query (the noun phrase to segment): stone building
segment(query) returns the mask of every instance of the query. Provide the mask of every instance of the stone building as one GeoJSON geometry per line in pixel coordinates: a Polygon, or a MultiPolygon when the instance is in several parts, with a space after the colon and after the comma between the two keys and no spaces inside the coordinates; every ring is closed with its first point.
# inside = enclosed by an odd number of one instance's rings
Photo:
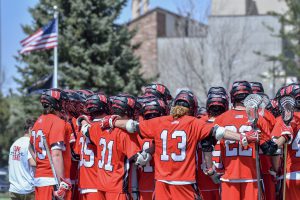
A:
{"type": "Polygon", "coordinates": [[[282,49],[282,42],[280,38],[272,36],[266,25],[273,27],[276,34],[282,28],[277,18],[267,15],[268,11],[274,10],[280,12],[286,11],[286,5],[280,0],[265,0],[261,1],[247,0],[212,0],[212,14],[209,18],[208,26],[196,21],[161,8],[156,8],[152,10],[148,10],[147,6],[143,5],[144,11],[139,10],[139,13],[134,15],[135,17],[128,25],[130,29],[137,29],[137,33],[132,41],[134,44],[141,42],[141,46],[135,53],[141,58],[141,62],[143,66],[142,71],[145,77],[156,78],[160,82],[168,86],[173,94],[180,87],[187,87],[195,91],[198,96],[201,103],[204,103],[204,98],[209,87],[214,86],[223,86],[228,89],[234,80],[262,81],[268,94],[273,94],[275,90],[279,87],[281,83],[270,79],[262,78],[275,68],[275,64],[268,61],[257,53],[276,55],[280,53],[282,49]],[[227,5],[226,9],[222,4],[227,5]]]}
{"type": "Polygon", "coordinates": [[[157,50],[158,38],[164,38],[187,37],[200,37],[206,35],[206,26],[202,24],[197,21],[186,18],[177,14],[161,8],[156,8],[141,15],[133,14],[135,18],[127,24],[130,30],[137,30],[136,34],[132,41],[133,44],[140,44],[141,45],[138,50],[134,53],[141,58],[142,68],[142,72],[146,78],[153,78],[159,76],[158,65],[158,54],[157,50]]]}

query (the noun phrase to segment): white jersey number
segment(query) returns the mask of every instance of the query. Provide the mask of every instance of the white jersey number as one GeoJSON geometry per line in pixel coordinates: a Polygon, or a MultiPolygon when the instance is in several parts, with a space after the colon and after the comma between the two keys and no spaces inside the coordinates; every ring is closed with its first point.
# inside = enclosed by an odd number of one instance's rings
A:
{"type": "MultiPolygon", "coordinates": [[[[180,150],[180,154],[172,153],[171,152],[171,156],[172,160],[177,162],[184,161],[186,157],[186,147],[187,139],[185,131],[175,131],[171,134],[171,138],[174,139],[180,137],[182,141],[177,144],[177,148],[180,150]]],[[[168,133],[165,129],[161,134],[162,144],[162,151],[161,160],[164,161],[168,161],[170,156],[167,153],[167,149],[168,133]]]]}
{"type": "Polygon", "coordinates": [[[299,130],[294,140],[293,141],[292,146],[292,150],[296,151],[295,157],[300,157],[300,132],[299,130]]]}
{"type": "Polygon", "coordinates": [[[92,167],[94,165],[95,155],[94,157],[94,152],[90,149],[88,149],[88,145],[91,144],[91,143],[88,137],[84,138],[85,137],[80,137],[80,141],[79,141],[81,145],[81,153],[80,166],[88,167],[92,167]],[[90,158],[88,160],[84,158],[87,156],[90,158]]]}
{"type": "Polygon", "coordinates": [[[34,139],[34,145],[35,151],[37,155],[37,157],[41,160],[45,159],[46,157],[46,150],[43,143],[43,134],[42,130],[38,130],[37,132],[33,131],[32,130],[32,135],[34,139]],[[39,137],[40,139],[40,140],[38,144],[38,147],[40,151],[39,152],[37,148],[36,150],[36,141],[39,137]],[[43,153],[40,153],[41,152],[43,153]]]}
{"type": "MultiPolygon", "coordinates": [[[[227,140],[225,140],[226,154],[226,156],[230,157],[235,156],[252,156],[253,150],[253,148],[247,147],[246,148],[244,147],[239,143],[235,141],[227,140]]],[[[250,126],[246,125],[242,125],[239,129],[239,130],[234,126],[225,126],[226,129],[231,131],[243,133],[244,132],[250,131],[253,128],[250,126]]]]}
{"type": "Polygon", "coordinates": [[[101,157],[101,159],[99,159],[98,166],[99,168],[103,168],[103,165],[106,171],[113,171],[113,167],[111,163],[112,159],[112,152],[114,141],[109,141],[108,144],[104,138],[101,138],[100,141],[99,145],[102,146],[101,157]],[[107,163],[105,165],[105,156],[108,149],[107,163]]]}

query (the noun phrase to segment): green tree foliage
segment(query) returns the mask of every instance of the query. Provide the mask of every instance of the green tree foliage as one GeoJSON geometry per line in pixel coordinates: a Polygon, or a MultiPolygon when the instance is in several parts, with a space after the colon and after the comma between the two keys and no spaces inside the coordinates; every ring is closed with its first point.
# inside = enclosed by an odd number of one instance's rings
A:
{"type": "MultiPolygon", "coordinates": [[[[42,0],[34,7],[29,10],[34,20],[32,25],[23,26],[23,31],[29,35],[47,23],[53,16],[53,6],[57,5],[59,9],[59,46],[58,50],[59,58],[59,85],[65,88],[79,89],[84,88],[103,91],[110,95],[119,92],[128,92],[133,94],[137,94],[142,85],[146,83],[139,72],[141,67],[138,59],[132,54],[135,47],[129,43],[135,32],[129,31],[126,26],[117,25],[115,22],[127,1],[123,0],[114,1],[108,0],[58,0],[54,1],[50,0],[42,0]]],[[[33,52],[28,55],[20,55],[15,58],[20,62],[26,66],[17,66],[22,78],[16,80],[20,85],[20,91],[24,94],[26,89],[43,76],[51,73],[53,65],[52,51],[45,51],[33,52]]]]}
{"type": "Polygon", "coordinates": [[[271,12],[272,15],[277,17],[282,25],[282,28],[278,36],[282,38],[283,42],[283,50],[281,54],[277,56],[270,56],[268,57],[270,61],[278,61],[282,64],[283,68],[286,72],[287,75],[296,76],[300,80],[300,0],[286,0],[287,5],[289,10],[283,14],[280,14],[275,12],[271,12]]]}

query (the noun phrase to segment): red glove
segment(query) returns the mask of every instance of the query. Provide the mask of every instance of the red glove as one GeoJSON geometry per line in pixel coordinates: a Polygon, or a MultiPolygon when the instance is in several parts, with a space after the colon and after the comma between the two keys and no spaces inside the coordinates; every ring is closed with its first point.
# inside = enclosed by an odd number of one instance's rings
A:
{"type": "Polygon", "coordinates": [[[288,126],[284,123],[283,122],[281,129],[281,135],[285,138],[286,142],[290,143],[292,138],[293,130],[291,126],[288,126]]]}
{"type": "Polygon", "coordinates": [[[66,179],[61,178],[60,180],[61,180],[59,187],[57,191],[54,191],[54,196],[58,199],[63,200],[65,196],[67,191],[69,191],[72,187],[72,185],[70,181],[66,179]]]}
{"type": "Polygon", "coordinates": [[[241,133],[240,136],[240,143],[244,146],[246,146],[251,143],[255,143],[259,141],[260,133],[260,132],[256,130],[252,130],[250,131],[245,133],[241,133]]]}
{"type": "Polygon", "coordinates": [[[104,129],[114,128],[115,124],[115,122],[121,117],[117,115],[109,115],[105,116],[103,119],[102,117],[101,123],[102,121],[101,126],[101,127],[104,131],[104,129]]]}

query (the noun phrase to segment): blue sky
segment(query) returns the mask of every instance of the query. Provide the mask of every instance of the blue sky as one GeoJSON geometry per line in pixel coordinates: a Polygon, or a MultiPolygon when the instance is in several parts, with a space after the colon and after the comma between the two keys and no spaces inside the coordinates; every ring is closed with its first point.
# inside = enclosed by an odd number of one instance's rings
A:
{"type": "MultiPolygon", "coordinates": [[[[10,88],[14,90],[17,88],[17,84],[13,81],[13,77],[17,77],[18,75],[15,66],[17,64],[14,58],[20,48],[20,41],[26,37],[21,28],[21,24],[29,24],[33,21],[28,11],[28,8],[33,7],[38,3],[38,0],[0,0],[2,5],[0,13],[1,14],[2,30],[1,46],[2,48],[2,65],[5,71],[6,78],[3,87],[3,91],[6,95],[10,88]]],[[[178,12],[180,10],[178,8],[184,9],[186,6],[186,0],[150,0],[150,9],[157,7],[161,7],[174,12],[178,12]]],[[[198,2],[196,6],[197,18],[206,23],[205,14],[206,7],[210,4],[210,0],[195,0],[198,2]]],[[[118,22],[122,23],[130,21],[131,15],[131,0],[129,0],[128,4],[123,10],[118,22]]]]}

